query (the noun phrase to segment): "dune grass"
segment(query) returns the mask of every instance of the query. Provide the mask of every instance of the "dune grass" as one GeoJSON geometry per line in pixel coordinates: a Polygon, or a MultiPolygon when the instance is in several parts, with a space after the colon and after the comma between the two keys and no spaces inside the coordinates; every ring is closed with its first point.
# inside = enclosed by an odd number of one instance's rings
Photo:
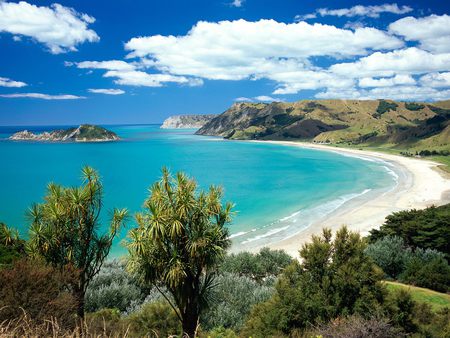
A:
{"type": "Polygon", "coordinates": [[[393,291],[401,289],[405,289],[412,293],[411,294],[413,299],[418,302],[427,303],[431,306],[434,311],[440,310],[446,307],[450,308],[450,294],[442,293],[428,289],[409,285],[396,282],[386,281],[385,282],[388,290],[392,292],[393,291]]]}

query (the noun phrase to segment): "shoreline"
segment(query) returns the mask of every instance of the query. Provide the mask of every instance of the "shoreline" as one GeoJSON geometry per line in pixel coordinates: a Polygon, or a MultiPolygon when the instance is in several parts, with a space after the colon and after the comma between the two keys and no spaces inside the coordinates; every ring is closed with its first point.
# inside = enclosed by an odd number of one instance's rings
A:
{"type": "Polygon", "coordinates": [[[438,206],[450,202],[450,176],[438,168],[441,164],[428,160],[412,158],[366,150],[361,150],[346,148],[338,148],[330,146],[303,142],[285,141],[249,141],[253,142],[270,143],[279,145],[327,151],[333,151],[344,156],[352,156],[386,162],[392,166],[398,176],[397,184],[390,190],[380,194],[369,200],[355,198],[345,203],[329,214],[315,221],[294,235],[278,241],[255,247],[250,250],[255,252],[266,246],[272,249],[283,250],[294,257],[298,257],[298,251],[304,243],[309,242],[312,235],[320,234],[323,228],[328,227],[334,232],[343,225],[347,226],[349,230],[358,232],[365,237],[371,229],[378,228],[384,223],[385,217],[394,212],[411,209],[423,209],[432,205],[438,206]]]}

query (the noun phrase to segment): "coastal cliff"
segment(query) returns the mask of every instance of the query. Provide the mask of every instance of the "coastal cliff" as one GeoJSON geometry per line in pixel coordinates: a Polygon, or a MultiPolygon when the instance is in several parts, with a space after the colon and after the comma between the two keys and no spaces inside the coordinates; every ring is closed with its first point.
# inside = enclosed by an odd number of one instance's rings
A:
{"type": "Polygon", "coordinates": [[[208,115],[180,115],[172,116],[166,119],[161,126],[162,129],[180,129],[184,128],[188,129],[192,128],[200,128],[212,119],[218,115],[212,114],[208,115]]]}
{"type": "Polygon", "coordinates": [[[401,146],[405,148],[434,149],[441,151],[450,151],[450,101],[427,103],[398,102],[390,100],[303,100],[291,103],[282,102],[264,103],[236,103],[228,110],[214,118],[195,133],[201,135],[221,136],[230,139],[291,140],[303,140],[321,143],[336,143],[401,146]]]}
{"type": "Polygon", "coordinates": [[[10,140],[19,141],[36,141],[59,142],[98,142],[115,141],[120,139],[115,133],[102,127],[84,124],[76,128],[71,128],[63,130],[57,130],[35,134],[27,130],[20,131],[9,137],[10,140]]]}

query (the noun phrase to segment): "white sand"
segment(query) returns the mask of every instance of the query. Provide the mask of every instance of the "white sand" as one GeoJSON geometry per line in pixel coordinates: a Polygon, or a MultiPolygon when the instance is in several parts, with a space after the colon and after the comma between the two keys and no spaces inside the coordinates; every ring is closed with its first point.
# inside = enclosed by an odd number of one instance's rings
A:
{"type": "Polygon", "coordinates": [[[294,256],[298,256],[298,251],[304,243],[310,240],[311,235],[320,233],[322,228],[327,227],[335,231],[343,225],[347,225],[350,230],[359,232],[363,235],[368,235],[368,231],[374,228],[379,228],[384,221],[386,216],[393,212],[412,208],[421,209],[433,205],[441,205],[450,202],[450,176],[437,168],[440,164],[427,160],[361,150],[337,148],[331,146],[315,144],[283,141],[254,141],[258,142],[267,142],[284,145],[332,151],[348,155],[380,159],[394,165],[399,176],[397,186],[390,191],[377,196],[371,200],[351,200],[319,222],[313,224],[290,238],[269,244],[272,249],[282,249],[294,256]]]}

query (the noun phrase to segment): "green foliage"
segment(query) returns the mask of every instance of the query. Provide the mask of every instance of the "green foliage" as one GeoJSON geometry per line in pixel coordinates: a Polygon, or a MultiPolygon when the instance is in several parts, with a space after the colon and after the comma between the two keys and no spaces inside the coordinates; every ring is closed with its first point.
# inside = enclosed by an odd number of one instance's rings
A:
{"type": "Polygon", "coordinates": [[[146,336],[153,337],[168,337],[172,335],[177,335],[182,331],[180,323],[175,312],[167,302],[158,302],[154,303],[145,303],[140,310],[130,315],[125,319],[133,336],[140,337],[146,336]]]}
{"type": "Polygon", "coordinates": [[[141,276],[142,280],[149,284],[164,285],[172,296],[174,301],[173,306],[182,324],[184,332],[190,336],[194,335],[201,312],[207,307],[210,290],[214,287],[214,277],[230,243],[225,225],[231,220],[230,216],[232,205],[221,206],[222,189],[211,186],[208,192],[197,192],[197,183],[180,172],[173,178],[167,170],[163,168],[163,175],[160,181],[152,185],[149,198],[144,202],[145,212],[135,215],[138,227],[130,231],[127,247],[130,255],[129,262],[130,270],[141,276]]]}
{"type": "Polygon", "coordinates": [[[113,308],[123,312],[134,303],[143,301],[143,293],[137,282],[125,269],[124,265],[117,261],[111,261],[105,263],[97,275],[93,278],[88,287],[86,293],[86,301],[85,308],[87,312],[94,312],[104,308],[113,308]]]}
{"type": "Polygon", "coordinates": [[[100,236],[97,232],[100,225],[99,217],[102,206],[103,189],[97,172],[91,168],[85,167],[82,171],[83,183],[82,187],[66,188],[52,183],[48,185],[47,193],[42,204],[36,204],[30,209],[29,216],[32,221],[30,232],[29,248],[33,255],[41,257],[54,266],[62,268],[69,266],[78,272],[78,279],[71,285],[74,295],[78,301],[78,313],[79,317],[84,317],[84,298],[87,286],[92,279],[98,272],[109,252],[113,240],[119,228],[122,224],[126,216],[126,210],[114,210],[109,233],[100,236]]]}
{"type": "Polygon", "coordinates": [[[406,245],[414,248],[433,249],[442,252],[446,255],[448,261],[450,258],[450,204],[437,207],[430,207],[423,210],[418,210],[414,209],[407,211],[402,211],[391,214],[386,219],[386,221],[379,230],[371,230],[369,238],[372,243],[380,238],[388,235],[401,237],[405,241],[406,245]]]}
{"type": "Polygon", "coordinates": [[[256,282],[252,279],[246,276],[239,276],[235,274],[226,273],[218,276],[215,281],[216,286],[212,291],[210,297],[213,301],[211,305],[201,317],[202,329],[209,330],[219,327],[235,330],[239,330],[243,324],[253,305],[266,301],[270,298],[274,291],[274,287],[264,286],[256,282]]]}
{"type": "Polygon", "coordinates": [[[25,241],[20,238],[17,230],[9,227],[5,223],[0,222],[0,268],[5,265],[9,265],[13,263],[16,259],[22,258],[26,256],[25,249],[25,241]]]}
{"type": "Polygon", "coordinates": [[[248,252],[242,252],[235,254],[227,255],[220,269],[223,272],[233,273],[242,276],[246,276],[256,281],[261,282],[269,277],[277,277],[292,261],[292,257],[282,250],[271,250],[268,248],[262,248],[259,253],[255,254],[248,252]]]}
{"type": "Polygon", "coordinates": [[[414,321],[414,315],[415,303],[412,298],[411,294],[407,291],[403,289],[399,289],[392,293],[387,297],[386,302],[384,306],[384,310],[387,314],[388,318],[390,318],[392,323],[398,327],[401,327],[405,332],[410,333],[414,332],[418,329],[414,321]]]}
{"type": "Polygon", "coordinates": [[[238,338],[238,337],[234,331],[230,329],[226,329],[222,327],[219,327],[205,333],[201,333],[199,336],[202,338],[207,338],[205,337],[212,338],[238,338]]]}
{"type": "Polygon", "coordinates": [[[435,250],[417,248],[411,258],[406,264],[405,269],[402,273],[399,278],[402,282],[427,288],[442,292],[448,291],[450,286],[450,267],[443,254],[435,250]]]}
{"type": "Polygon", "coordinates": [[[312,236],[312,242],[304,245],[300,251],[301,263],[293,262],[282,274],[276,286],[276,293],[272,299],[254,308],[244,329],[245,332],[255,332],[264,337],[265,330],[288,333],[294,329],[303,329],[311,325],[344,315],[359,314],[363,316],[368,316],[379,308],[383,301],[384,289],[380,282],[382,275],[376,268],[369,257],[364,252],[366,247],[365,242],[357,233],[352,233],[344,226],[336,234],[336,238],[332,240],[331,230],[324,229],[322,236],[312,236]]]}
{"type": "Polygon", "coordinates": [[[380,100],[376,112],[376,117],[380,117],[383,114],[391,110],[396,110],[398,106],[395,102],[391,102],[384,100],[380,100]]]}
{"type": "Polygon", "coordinates": [[[424,109],[426,107],[422,104],[420,104],[413,102],[405,102],[405,108],[411,111],[416,111],[424,109]]]}
{"type": "Polygon", "coordinates": [[[395,279],[403,272],[407,263],[411,258],[412,253],[411,249],[406,246],[402,238],[395,236],[386,236],[371,244],[366,248],[365,252],[385,273],[387,277],[395,279]]]}
{"type": "Polygon", "coordinates": [[[13,265],[0,270],[0,322],[4,321],[13,320],[20,317],[25,313],[30,319],[38,323],[42,323],[51,318],[55,318],[63,326],[70,326],[75,324],[76,303],[74,298],[65,287],[74,276],[69,273],[55,269],[38,261],[33,261],[23,259],[14,261],[13,265]]]}

